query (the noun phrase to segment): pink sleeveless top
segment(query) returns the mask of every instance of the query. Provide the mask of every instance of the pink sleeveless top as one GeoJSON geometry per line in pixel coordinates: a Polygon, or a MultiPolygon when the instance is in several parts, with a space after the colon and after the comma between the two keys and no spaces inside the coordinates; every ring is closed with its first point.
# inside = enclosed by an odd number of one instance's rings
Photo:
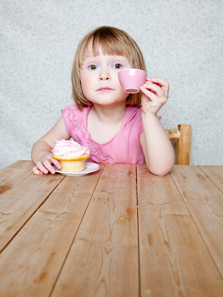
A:
{"type": "Polygon", "coordinates": [[[90,136],[89,132],[87,130],[87,117],[92,105],[86,107],[81,110],[80,111],[76,105],[72,105],[67,108],[61,110],[67,131],[70,136],[77,142],[83,146],[87,147],[90,151],[91,158],[87,160],[88,162],[107,163],[123,163],[140,164],[144,163],[144,155],[140,143],[140,135],[143,131],[141,111],[141,107],[128,106],[124,118],[120,131],[108,142],[103,144],[99,144],[93,141],[90,136]]]}

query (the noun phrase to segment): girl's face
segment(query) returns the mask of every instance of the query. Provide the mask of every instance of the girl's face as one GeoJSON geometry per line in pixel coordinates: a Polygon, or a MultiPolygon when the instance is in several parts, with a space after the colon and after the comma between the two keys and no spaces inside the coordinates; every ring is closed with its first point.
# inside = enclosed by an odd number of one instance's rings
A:
{"type": "Polygon", "coordinates": [[[99,47],[99,55],[94,56],[92,50],[92,44],[90,41],[85,53],[85,59],[84,59],[81,71],[81,84],[83,93],[86,98],[90,101],[96,104],[103,105],[108,105],[123,101],[125,101],[128,95],[129,94],[125,93],[119,82],[118,77],[118,72],[123,69],[132,68],[126,57],[118,55],[110,55],[104,54],[100,46],[99,47]]]}

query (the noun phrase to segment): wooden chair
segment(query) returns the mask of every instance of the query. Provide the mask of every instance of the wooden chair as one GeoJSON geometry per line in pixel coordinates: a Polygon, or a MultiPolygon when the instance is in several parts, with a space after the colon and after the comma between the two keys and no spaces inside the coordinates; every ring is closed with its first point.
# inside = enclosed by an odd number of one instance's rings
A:
{"type": "Polygon", "coordinates": [[[174,129],[166,130],[166,132],[168,136],[171,141],[177,141],[176,144],[176,164],[179,165],[189,165],[190,163],[191,149],[191,143],[192,129],[191,125],[180,124],[179,126],[178,124],[178,129],[174,129]]]}

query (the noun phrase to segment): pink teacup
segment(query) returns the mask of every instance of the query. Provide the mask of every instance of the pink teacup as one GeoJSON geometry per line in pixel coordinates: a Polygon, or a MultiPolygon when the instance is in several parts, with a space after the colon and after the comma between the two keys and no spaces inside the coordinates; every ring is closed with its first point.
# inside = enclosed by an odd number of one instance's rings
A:
{"type": "Polygon", "coordinates": [[[144,84],[147,78],[147,73],[143,70],[139,69],[135,69],[131,68],[132,69],[125,69],[118,72],[118,75],[119,81],[121,85],[125,92],[130,93],[137,93],[140,91],[140,87],[144,84]]]}

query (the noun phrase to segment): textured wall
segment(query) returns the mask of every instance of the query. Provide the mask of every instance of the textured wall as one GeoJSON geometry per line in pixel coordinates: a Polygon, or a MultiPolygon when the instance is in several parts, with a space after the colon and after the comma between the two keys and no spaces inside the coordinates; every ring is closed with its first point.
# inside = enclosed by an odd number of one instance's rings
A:
{"type": "Polygon", "coordinates": [[[191,164],[218,164],[223,165],[223,156],[222,152],[223,142],[223,120],[222,116],[223,106],[222,76],[223,62],[223,0],[158,0],[154,1],[142,0],[128,0],[124,1],[116,0],[41,0],[0,0],[0,36],[1,40],[0,67],[0,129],[1,137],[0,148],[1,152],[0,169],[19,159],[30,159],[30,153],[33,143],[40,137],[49,130],[59,117],[61,108],[72,104],[70,75],[74,55],[78,42],[82,36],[90,30],[101,25],[115,26],[125,30],[135,39],[141,48],[147,64],[148,76],[160,76],[168,80],[171,87],[169,101],[158,114],[163,116],[162,122],[165,128],[175,128],[180,123],[191,124],[193,129],[191,164]]]}

